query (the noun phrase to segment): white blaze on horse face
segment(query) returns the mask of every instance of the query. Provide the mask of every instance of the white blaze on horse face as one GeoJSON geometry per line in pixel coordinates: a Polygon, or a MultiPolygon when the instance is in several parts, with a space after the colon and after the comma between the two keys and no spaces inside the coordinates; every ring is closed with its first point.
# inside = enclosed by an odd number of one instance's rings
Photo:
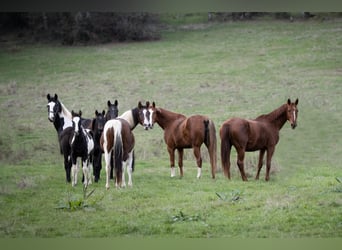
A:
{"type": "Polygon", "coordinates": [[[144,120],[143,124],[146,129],[147,129],[151,126],[150,119],[151,121],[150,111],[151,110],[144,109],[143,112],[144,120]]]}
{"type": "Polygon", "coordinates": [[[48,110],[49,108],[48,113],[48,119],[51,121],[55,120],[54,119],[54,111],[53,111],[55,104],[54,102],[50,102],[49,104],[48,102],[48,110]]]}
{"type": "Polygon", "coordinates": [[[78,133],[80,129],[79,126],[80,117],[77,116],[73,118],[73,122],[75,123],[75,128],[74,126],[75,133],[78,133]]]}

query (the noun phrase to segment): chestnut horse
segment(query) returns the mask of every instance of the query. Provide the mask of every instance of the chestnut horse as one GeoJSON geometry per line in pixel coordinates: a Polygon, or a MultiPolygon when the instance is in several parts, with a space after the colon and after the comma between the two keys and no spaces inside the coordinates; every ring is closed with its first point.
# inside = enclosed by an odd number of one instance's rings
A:
{"type": "Polygon", "coordinates": [[[145,129],[152,128],[155,121],[164,131],[164,138],[170,158],[171,177],[175,177],[175,150],[177,149],[179,158],[178,160],[178,164],[180,171],[180,176],[183,177],[183,156],[184,148],[192,148],[196,159],[198,169],[197,178],[201,178],[202,160],[200,148],[203,143],[205,144],[209,152],[212,178],[215,178],[216,166],[217,162],[216,151],[217,144],[216,139],[216,132],[214,122],[205,116],[199,115],[195,115],[187,117],[182,114],[175,113],[162,108],[156,108],[154,101],[151,107],[147,101],[148,108],[143,111],[144,115],[144,125],[145,129]]]}
{"type": "Polygon", "coordinates": [[[253,120],[249,120],[238,118],[233,118],[229,119],[223,123],[220,129],[221,147],[221,159],[223,171],[225,176],[230,180],[230,155],[231,147],[234,146],[237,152],[237,162],[243,182],[248,180],[244,171],[244,162],[245,152],[248,152],[260,150],[257,174],[255,178],[259,180],[259,176],[263,163],[264,153],[267,151],[266,170],[266,175],[265,180],[269,181],[270,177],[269,174],[271,166],[271,160],[275,150],[275,147],[279,140],[279,131],[287,121],[289,121],[293,130],[297,125],[298,111],[297,107],[298,103],[298,99],[293,103],[289,98],[287,102],[267,115],[262,115],[253,120]]]}

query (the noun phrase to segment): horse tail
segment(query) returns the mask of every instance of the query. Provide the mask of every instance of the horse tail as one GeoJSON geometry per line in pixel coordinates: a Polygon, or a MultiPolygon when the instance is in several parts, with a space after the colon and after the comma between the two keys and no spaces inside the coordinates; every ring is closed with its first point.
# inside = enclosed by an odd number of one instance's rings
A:
{"type": "Polygon", "coordinates": [[[114,142],[113,153],[114,167],[116,175],[116,182],[120,187],[122,180],[122,167],[123,149],[123,145],[121,132],[122,130],[122,125],[120,121],[116,120],[113,126],[114,128],[114,142]]]}
{"type": "Polygon", "coordinates": [[[229,168],[230,158],[230,154],[231,146],[230,137],[229,124],[225,124],[225,122],[220,129],[221,147],[221,161],[223,170],[226,177],[230,178],[229,168]]]}
{"type": "Polygon", "coordinates": [[[209,125],[209,120],[205,120],[203,121],[204,125],[204,143],[208,146],[210,144],[210,140],[209,125]]]}
{"type": "Polygon", "coordinates": [[[215,178],[215,174],[217,169],[217,146],[216,131],[214,122],[211,120],[210,119],[209,128],[209,148],[209,153],[211,166],[212,172],[212,178],[215,178]]]}
{"type": "Polygon", "coordinates": [[[135,162],[135,154],[133,149],[132,158],[132,172],[134,172],[135,162]]]}

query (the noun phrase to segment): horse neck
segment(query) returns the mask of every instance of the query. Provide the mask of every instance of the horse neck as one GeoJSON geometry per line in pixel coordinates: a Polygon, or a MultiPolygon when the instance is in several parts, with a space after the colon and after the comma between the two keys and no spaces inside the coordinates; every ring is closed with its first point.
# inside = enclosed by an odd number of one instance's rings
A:
{"type": "Polygon", "coordinates": [[[186,118],[184,115],[170,111],[160,108],[156,112],[156,121],[162,129],[164,129],[168,127],[170,125],[176,120],[180,119],[181,118],[185,119],[186,118]]]}
{"type": "Polygon", "coordinates": [[[286,115],[287,109],[287,105],[285,104],[281,106],[268,114],[259,116],[254,120],[261,121],[267,121],[267,122],[272,124],[273,125],[279,130],[281,129],[286,122],[287,120],[287,113],[286,115]]]}
{"type": "Polygon", "coordinates": [[[65,107],[63,103],[60,102],[62,109],[62,110],[60,114],[64,117],[68,119],[72,120],[72,115],[70,111],[65,107]]]}
{"type": "Polygon", "coordinates": [[[62,108],[61,112],[58,113],[59,119],[58,123],[59,129],[57,129],[61,131],[63,130],[67,127],[71,127],[72,125],[72,116],[69,110],[61,103],[60,103],[62,108]]]}
{"type": "Polygon", "coordinates": [[[126,120],[129,124],[132,131],[137,125],[138,123],[138,110],[136,107],[135,109],[129,110],[125,112],[121,115],[122,116],[117,117],[126,120]]]}

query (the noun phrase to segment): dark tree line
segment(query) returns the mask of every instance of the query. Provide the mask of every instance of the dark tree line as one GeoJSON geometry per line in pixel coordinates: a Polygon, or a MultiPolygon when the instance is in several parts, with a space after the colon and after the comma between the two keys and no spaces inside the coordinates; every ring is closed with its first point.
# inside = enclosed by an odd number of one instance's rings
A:
{"type": "Polygon", "coordinates": [[[59,41],[63,44],[71,45],[76,44],[101,43],[116,41],[127,41],[131,40],[136,41],[155,40],[160,38],[158,27],[159,20],[157,15],[146,13],[105,13],[83,12],[72,13],[68,12],[62,13],[0,13],[0,35],[11,32],[15,32],[21,40],[42,41],[59,41]]]}

